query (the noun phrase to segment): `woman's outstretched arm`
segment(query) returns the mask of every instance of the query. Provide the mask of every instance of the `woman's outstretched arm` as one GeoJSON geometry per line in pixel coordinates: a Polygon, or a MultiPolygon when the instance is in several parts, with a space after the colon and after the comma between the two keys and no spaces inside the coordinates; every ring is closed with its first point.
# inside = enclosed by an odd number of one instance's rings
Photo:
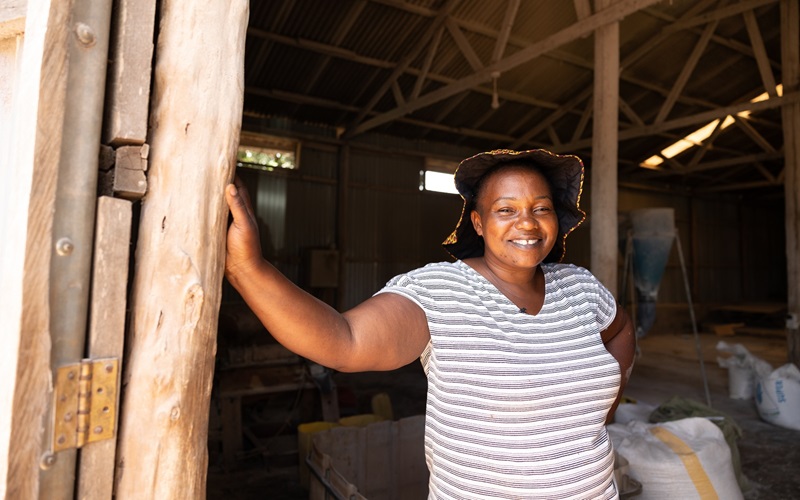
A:
{"type": "Polygon", "coordinates": [[[429,332],[425,315],[421,308],[409,299],[395,294],[381,294],[371,298],[343,314],[299,288],[262,257],[256,217],[245,188],[237,177],[235,184],[227,185],[225,196],[233,217],[227,236],[226,276],[275,339],[290,350],[319,364],[341,371],[391,370],[405,365],[419,357],[429,340],[429,332]]]}

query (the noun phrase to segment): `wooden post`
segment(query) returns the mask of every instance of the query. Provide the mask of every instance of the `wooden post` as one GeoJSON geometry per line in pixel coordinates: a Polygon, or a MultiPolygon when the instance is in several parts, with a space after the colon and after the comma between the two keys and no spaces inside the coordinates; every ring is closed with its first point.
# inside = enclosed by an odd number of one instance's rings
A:
{"type": "MultiPolygon", "coordinates": [[[[595,65],[593,135],[592,142],[590,231],[591,239],[591,272],[617,297],[618,268],[618,188],[617,181],[619,74],[619,25],[617,21],[595,29],[595,65]]],[[[596,11],[600,11],[611,6],[615,0],[595,0],[596,11]]]]}
{"type": "Polygon", "coordinates": [[[214,0],[198,3],[161,0],[148,143],[151,147],[147,194],[142,204],[132,295],[132,313],[123,378],[124,389],[117,457],[116,497],[120,499],[139,498],[204,498],[208,460],[207,445],[209,407],[216,346],[216,333],[224,265],[227,210],[224,199],[224,187],[232,179],[242,117],[245,33],[248,17],[248,0],[214,0]]]}
{"type": "Polygon", "coordinates": [[[68,54],[72,1],[27,1],[24,42],[17,78],[25,84],[15,87],[12,99],[9,156],[1,158],[15,167],[4,171],[4,179],[0,186],[2,212],[10,217],[2,224],[0,263],[3,287],[3,299],[0,303],[0,329],[3,339],[0,385],[0,498],[36,499],[40,491],[39,473],[57,460],[57,456],[46,457],[45,417],[48,413],[52,393],[49,281],[50,265],[53,249],[52,226],[61,149],[67,84],[68,54]]]}
{"type": "MultiPolygon", "coordinates": [[[[787,256],[788,312],[793,321],[787,321],[787,338],[789,350],[789,360],[800,367],[800,331],[797,323],[800,316],[800,103],[795,102],[782,106],[782,117],[784,136],[785,168],[785,206],[786,248],[787,256]]],[[[800,14],[797,0],[781,0],[780,8],[781,20],[781,50],[783,89],[784,95],[797,91],[800,86],[800,14]]]]}

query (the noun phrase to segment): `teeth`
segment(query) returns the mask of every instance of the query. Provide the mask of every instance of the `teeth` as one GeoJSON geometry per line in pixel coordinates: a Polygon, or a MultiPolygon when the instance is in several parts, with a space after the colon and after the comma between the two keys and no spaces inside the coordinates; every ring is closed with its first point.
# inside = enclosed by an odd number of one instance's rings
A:
{"type": "Polygon", "coordinates": [[[514,243],[522,245],[533,245],[539,240],[512,240],[514,243]]]}

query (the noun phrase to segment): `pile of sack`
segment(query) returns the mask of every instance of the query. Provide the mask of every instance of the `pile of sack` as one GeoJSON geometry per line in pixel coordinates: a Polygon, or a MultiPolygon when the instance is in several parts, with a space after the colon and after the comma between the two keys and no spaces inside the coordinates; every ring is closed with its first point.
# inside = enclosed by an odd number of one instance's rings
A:
{"type": "Polygon", "coordinates": [[[718,357],[718,362],[721,367],[728,369],[729,397],[736,399],[754,399],[759,416],[765,421],[778,426],[800,431],[800,369],[790,362],[774,370],[767,362],[753,355],[741,344],[729,344],[721,340],[715,348],[725,356],[718,357]]]}

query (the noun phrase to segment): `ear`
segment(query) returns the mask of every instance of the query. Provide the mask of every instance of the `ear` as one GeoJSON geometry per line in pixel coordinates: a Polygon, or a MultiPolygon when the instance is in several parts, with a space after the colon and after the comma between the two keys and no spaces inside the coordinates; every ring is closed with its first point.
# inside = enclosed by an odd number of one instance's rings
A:
{"type": "Polygon", "coordinates": [[[482,229],[482,224],[480,215],[476,210],[472,210],[470,214],[470,218],[474,228],[477,234],[482,237],[483,236],[482,229]]]}

